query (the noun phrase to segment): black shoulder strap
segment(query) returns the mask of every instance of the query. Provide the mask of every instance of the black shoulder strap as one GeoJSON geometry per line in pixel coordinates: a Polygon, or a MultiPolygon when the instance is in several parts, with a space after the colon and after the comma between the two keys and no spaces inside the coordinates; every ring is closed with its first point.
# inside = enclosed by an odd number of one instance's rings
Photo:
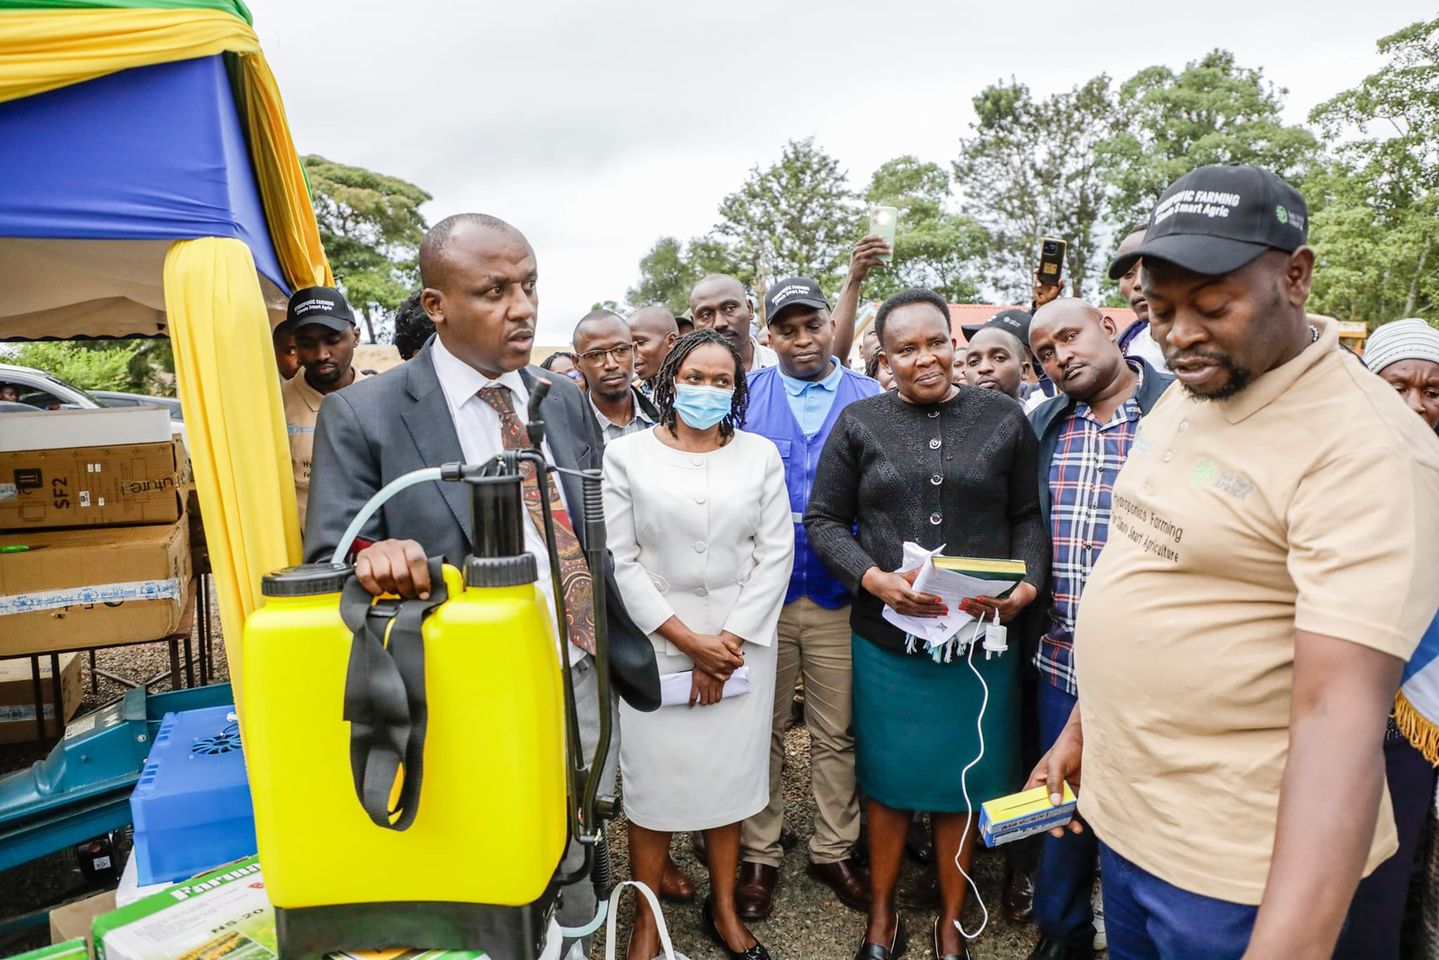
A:
{"type": "Polygon", "coordinates": [[[402,832],[410,826],[418,812],[427,717],[422,626],[426,617],[448,598],[440,558],[429,559],[431,594],[427,600],[375,600],[353,576],[342,591],[340,613],[353,635],[345,688],[343,719],[351,724],[351,763],[356,795],[375,825],[402,832]],[[402,777],[399,796],[393,808],[389,803],[397,777],[402,777]]]}

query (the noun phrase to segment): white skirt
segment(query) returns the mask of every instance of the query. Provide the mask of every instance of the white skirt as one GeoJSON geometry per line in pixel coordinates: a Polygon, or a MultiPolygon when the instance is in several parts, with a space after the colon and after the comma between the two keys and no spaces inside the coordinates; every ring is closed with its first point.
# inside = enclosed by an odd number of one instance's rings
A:
{"type": "MultiPolygon", "coordinates": [[[[672,832],[710,829],[742,821],[760,812],[769,802],[768,774],[775,689],[776,645],[744,644],[745,662],[749,670],[750,692],[709,706],[663,706],[651,713],[640,712],[620,702],[620,761],[625,816],[632,822],[647,829],[672,832]]],[[[655,653],[660,675],[690,670],[693,666],[688,657],[655,653]]]]}

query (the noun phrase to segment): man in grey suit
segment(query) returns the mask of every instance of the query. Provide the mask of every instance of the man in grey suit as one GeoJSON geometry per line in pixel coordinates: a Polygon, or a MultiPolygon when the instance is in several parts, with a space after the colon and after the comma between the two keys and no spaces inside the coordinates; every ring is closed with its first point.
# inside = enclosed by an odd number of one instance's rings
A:
{"type": "MultiPolygon", "coordinates": [[[[326,397],[318,415],[304,550],[307,561],[328,559],[355,513],[381,487],[409,471],[456,461],[485,462],[507,447],[521,445],[530,392],[541,377],[552,385],[540,408],[547,426],[545,450],[553,465],[571,469],[599,468],[603,449],[594,416],[576,384],[529,364],[537,316],[537,273],[535,253],[521,232],[503,221],[480,214],[463,214],[444,220],[429,231],[420,249],[423,306],[437,333],[411,362],[326,397]]],[[[393,497],[365,527],[355,557],[355,574],[370,592],[428,597],[427,556],[440,556],[457,565],[470,550],[470,508],[467,490],[458,483],[429,483],[412,487],[393,497]]],[[[598,738],[599,708],[593,654],[593,617],[587,568],[582,567],[584,520],[580,482],[572,476],[551,474],[559,483],[546,494],[557,514],[566,607],[572,623],[569,657],[574,672],[583,751],[591,758],[598,738]]],[[[654,710],[659,704],[658,677],[650,641],[628,618],[607,564],[611,673],[618,693],[639,710],[654,710]]],[[[563,926],[577,926],[592,918],[597,903],[588,881],[564,887],[558,915],[563,926]]],[[[539,526],[525,522],[526,548],[536,556],[539,588],[553,609],[550,563],[539,526]]],[[[619,751],[614,745],[607,766],[611,784],[619,751]]],[[[578,845],[572,845],[565,867],[579,863],[578,845]]]]}

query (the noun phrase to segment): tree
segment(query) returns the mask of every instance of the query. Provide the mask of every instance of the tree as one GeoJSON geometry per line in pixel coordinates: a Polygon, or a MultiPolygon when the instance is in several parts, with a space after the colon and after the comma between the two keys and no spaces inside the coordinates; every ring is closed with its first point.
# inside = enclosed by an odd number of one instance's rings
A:
{"type": "Polygon", "coordinates": [[[1438,18],[1413,24],[1378,41],[1378,51],[1389,59],[1385,66],[1353,88],[1316,107],[1310,117],[1330,138],[1341,143],[1335,160],[1305,183],[1311,209],[1310,241],[1319,259],[1311,301],[1315,309],[1346,319],[1362,320],[1371,324],[1439,309],[1439,22],[1438,18]]]}
{"type": "Polygon", "coordinates": [[[1066,274],[1075,296],[1093,295],[1101,256],[1099,241],[1107,223],[1109,187],[1099,145],[1114,133],[1116,118],[1109,77],[1100,75],[1071,90],[1037,101],[1026,86],[1013,79],[986,87],[972,100],[977,117],[954,165],[955,180],[965,197],[964,209],[990,232],[990,282],[1006,299],[1027,302],[1041,238],[1049,234],[1068,241],[1066,274]]]}
{"type": "Polygon", "coordinates": [[[626,303],[633,308],[656,304],[663,304],[676,314],[687,312],[690,292],[699,279],[710,273],[726,273],[736,275],[746,286],[753,282],[753,273],[736,260],[734,253],[726,244],[712,237],[700,237],[683,245],[676,237],[660,237],[640,262],[640,278],[637,284],[626,291],[626,303]]]}
{"type": "Polygon", "coordinates": [[[418,208],[432,197],[426,191],[404,180],[312,155],[302,158],[323,243],[338,285],[362,316],[370,342],[375,342],[375,318],[390,315],[418,284],[417,251],[427,226],[418,208]]]}
{"type": "Polygon", "coordinates": [[[60,341],[36,341],[13,346],[11,355],[4,358],[7,362],[48,372],[85,390],[132,391],[143,388],[131,374],[131,361],[141,354],[142,344],[138,341],[110,341],[94,344],[60,341]]]}
{"type": "Polygon", "coordinates": [[[1138,72],[1119,88],[1117,109],[1123,125],[1100,146],[1101,159],[1115,193],[1113,204],[1115,218],[1124,225],[1145,222],[1165,187],[1196,166],[1229,162],[1252,163],[1269,169],[1292,182],[1299,182],[1317,156],[1317,140],[1307,128],[1282,124],[1280,116],[1285,90],[1265,81],[1262,70],[1240,67],[1230,51],[1215,49],[1177,74],[1167,66],[1153,66],[1138,72]]]}
{"type": "Polygon", "coordinates": [[[894,258],[888,269],[872,272],[867,282],[872,295],[883,298],[911,286],[929,287],[953,302],[977,302],[984,263],[989,239],[984,229],[968,216],[945,211],[951,191],[950,174],[937,163],[921,162],[910,154],[883,163],[873,174],[865,196],[868,203],[895,206],[899,210],[894,247],[894,258]]]}
{"type": "Polygon", "coordinates": [[[765,169],[754,167],[740,189],[722,200],[715,234],[732,242],[736,259],[748,266],[758,290],[784,275],[799,274],[816,277],[823,290],[836,290],[843,279],[852,245],[860,235],[860,210],[840,163],[808,139],[788,141],[778,162],[765,169]]]}

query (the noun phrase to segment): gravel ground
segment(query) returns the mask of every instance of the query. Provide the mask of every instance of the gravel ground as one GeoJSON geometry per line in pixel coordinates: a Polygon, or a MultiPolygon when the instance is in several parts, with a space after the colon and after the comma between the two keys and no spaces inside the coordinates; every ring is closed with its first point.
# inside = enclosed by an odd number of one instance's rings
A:
{"type": "MultiPolygon", "coordinates": [[[[801,725],[790,730],[786,739],[787,759],[784,784],[788,822],[800,835],[800,843],[785,857],[773,915],[751,929],[777,960],[832,960],[853,956],[864,930],[864,916],[841,906],[828,889],[806,876],[807,842],[812,832],[814,811],[808,773],[809,736],[801,725]]],[[[0,874],[0,922],[89,895],[105,887],[82,876],[70,852],[62,851],[0,874]]],[[[998,905],[1003,859],[993,852],[981,851],[977,856],[976,880],[992,913],[987,928],[971,949],[977,960],[1024,960],[1036,940],[1033,926],[1016,926],[1001,915],[998,905]]],[[[696,880],[700,897],[690,905],[664,905],[675,949],[693,960],[723,960],[723,955],[699,928],[699,903],[708,890],[707,872],[694,858],[686,838],[677,838],[673,848],[677,862],[696,880]]],[[[912,892],[925,882],[924,867],[906,859],[900,886],[902,923],[910,940],[909,959],[933,958],[929,940],[934,910],[912,905],[912,892]]],[[[101,651],[98,656],[99,669],[137,681],[149,680],[168,670],[168,651],[164,644],[150,644],[101,651]]],[[[23,767],[47,754],[49,744],[0,745],[0,774],[23,767]]],[[[88,664],[84,669],[85,697],[79,712],[86,713],[123,695],[124,687],[102,678],[97,693],[90,693],[88,664]]],[[[48,926],[28,936],[0,939],[0,958],[49,944],[48,926]]],[[[614,826],[610,840],[618,877],[629,875],[623,821],[614,826]]],[[[217,621],[214,625],[217,680],[229,676],[217,621]]],[[[620,957],[633,906],[628,896],[620,917],[620,957]]],[[[972,902],[965,920],[968,927],[976,926],[982,917],[972,902]]],[[[604,957],[602,930],[591,954],[594,960],[604,957]]],[[[151,686],[158,691],[169,689],[167,678],[151,686]]],[[[121,837],[120,855],[128,854],[128,841],[121,837]]]]}
{"type": "MultiPolygon", "coordinates": [[[[786,763],[783,783],[787,822],[799,833],[800,841],[786,856],[771,918],[751,925],[751,930],[777,960],[840,960],[854,955],[865,929],[864,916],[841,905],[829,889],[806,875],[808,840],[813,830],[814,809],[808,772],[809,735],[802,725],[789,729],[786,738],[786,763]]],[[[1038,938],[1032,925],[1016,925],[1003,916],[998,905],[1003,868],[1003,854],[981,849],[976,858],[975,879],[992,914],[980,938],[970,945],[975,960],[1024,960],[1038,938]]],[[[672,850],[677,863],[696,881],[699,896],[691,905],[663,905],[675,950],[694,960],[724,960],[724,955],[700,927],[700,903],[708,890],[707,870],[693,857],[687,837],[677,837],[672,850]]],[[[935,908],[914,906],[912,894],[926,882],[926,867],[906,858],[899,887],[901,921],[911,946],[905,956],[914,960],[932,960],[931,933],[935,908]]],[[[629,875],[623,822],[617,824],[610,839],[618,876],[629,875]]],[[[633,905],[628,896],[620,917],[617,956],[622,956],[633,905]]],[[[975,929],[983,918],[972,897],[965,918],[966,928],[975,929]]],[[[602,933],[590,955],[595,960],[604,957],[602,933]]]]}

